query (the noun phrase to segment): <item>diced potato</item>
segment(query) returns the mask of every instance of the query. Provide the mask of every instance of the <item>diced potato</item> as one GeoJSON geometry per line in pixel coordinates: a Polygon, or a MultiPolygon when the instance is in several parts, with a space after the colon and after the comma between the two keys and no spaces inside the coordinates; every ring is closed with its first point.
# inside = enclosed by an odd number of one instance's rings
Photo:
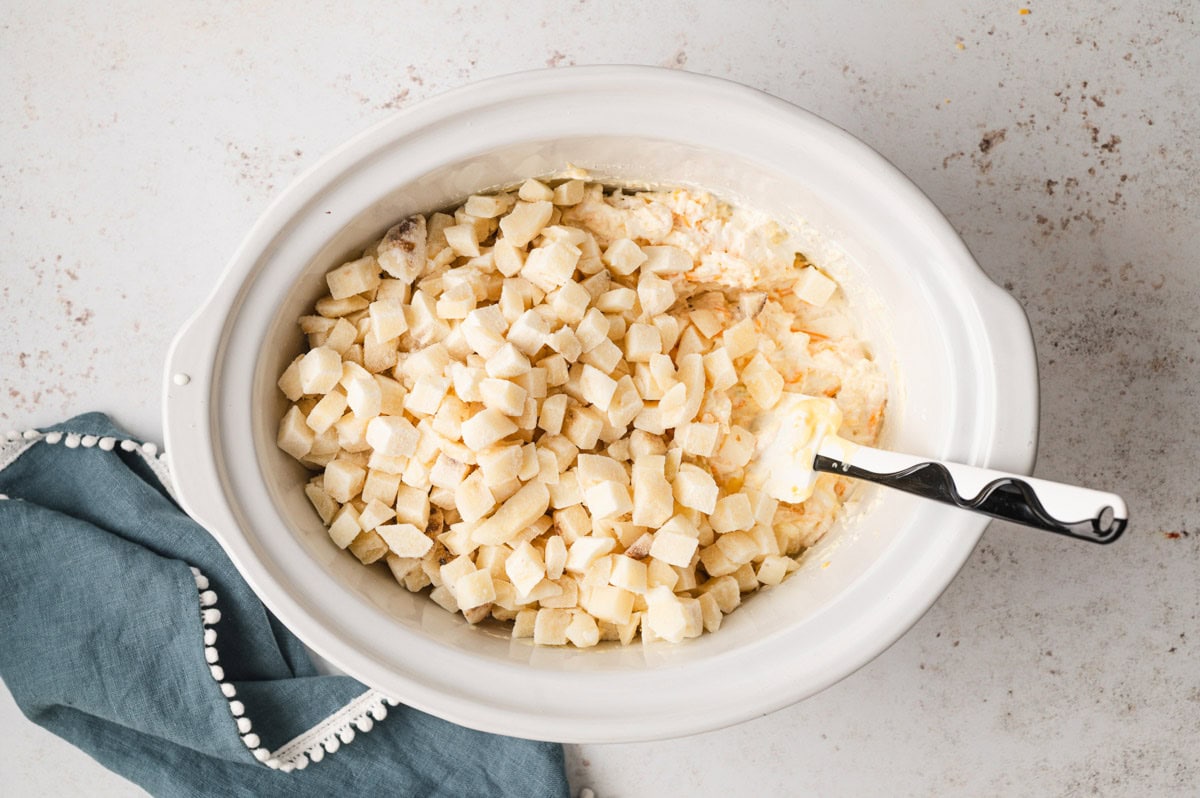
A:
{"type": "Polygon", "coordinates": [[[495,499],[485,482],[481,471],[476,470],[460,482],[455,489],[455,505],[465,521],[475,521],[484,517],[495,507],[495,499]]]}
{"type": "Polygon", "coordinates": [[[749,530],[754,524],[754,514],[748,497],[742,493],[737,493],[717,499],[714,510],[709,516],[709,521],[714,531],[719,534],[742,530],[749,530]]]}
{"type": "Polygon", "coordinates": [[[566,206],[578,204],[584,198],[584,180],[575,179],[569,180],[557,186],[553,189],[552,200],[555,205],[566,206]]]}
{"type": "Polygon", "coordinates": [[[527,394],[526,390],[511,380],[492,378],[484,378],[479,385],[479,391],[480,399],[487,408],[494,409],[508,416],[518,416],[523,413],[525,401],[527,394]]]}
{"type": "Polygon", "coordinates": [[[599,584],[591,587],[584,591],[581,600],[581,604],[586,611],[596,618],[611,623],[620,625],[628,623],[631,617],[634,597],[632,593],[622,588],[606,584],[599,584]]]}
{"type": "Polygon", "coordinates": [[[730,357],[735,360],[757,349],[759,336],[754,320],[750,318],[746,318],[724,331],[723,336],[723,343],[730,357]]]}
{"type": "Polygon", "coordinates": [[[367,501],[366,507],[359,513],[359,524],[363,531],[374,529],[395,517],[395,512],[392,507],[377,500],[367,501]]]}
{"type": "Polygon", "coordinates": [[[304,415],[297,406],[293,405],[280,421],[277,437],[277,446],[298,460],[308,455],[311,450],[315,437],[314,431],[307,422],[304,415]]]}
{"type": "Polygon", "coordinates": [[[550,292],[571,280],[582,253],[578,248],[569,244],[556,241],[532,250],[527,257],[520,275],[545,292],[550,292]]]}
{"type": "Polygon", "coordinates": [[[522,313],[512,324],[507,334],[507,339],[519,352],[528,357],[535,356],[545,343],[551,329],[550,323],[544,314],[533,310],[527,310],[522,313]]]}
{"type": "Polygon", "coordinates": [[[365,481],[366,470],[350,461],[343,458],[337,458],[328,463],[325,468],[324,490],[335,500],[343,504],[358,496],[365,481]]]}
{"type": "Polygon", "coordinates": [[[372,419],[367,425],[366,440],[375,451],[391,456],[410,456],[415,453],[419,437],[417,429],[405,418],[398,416],[379,416],[372,419]]]}
{"type": "Polygon", "coordinates": [[[359,513],[353,505],[346,503],[337,512],[330,523],[329,534],[333,542],[340,548],[345,549],[361,534],[362,530],[358,522],[359,513]]]}
{"type": "Polygon", "coordinates": [[[518,202],[512,211],[502,218],[499,225],[505,239],[511,242],[514,246],[523,247],[533,240],[549,222],[554,209],[552,203],[543,199],[530,202],[524,201],[518,202]]]}
{"type": "Polygon", "coordinates": [[[693,265],[691,257],[684,250],[671,246],[647,246],[642,249],[646,257],[645,261],[641,266],[642,271],[657,274],[674,274],[689,271],[693,265]]]}
{"type": "Polygon", "coordinates": [[[365,565],[369,565],[383,558],[388,552],[388,546],[374,530],[367,532],[362,532],[349,544],[348,549],[365,565]]]}
{"type": "Polygon", "coordinates": [[[673,483],[674,500],[685,507],[693,508],[705,513],[711,513],[715,507],[719,490],[711,474],[690,463],[685,463],[680,466],[673,483]]]}
{"type": "Polygon", "coordinates": [[[814,267],[809,266],[802,269],[793,289],[793,293],[799,298],[812,305],[821,306],[825,305],[837,289],[837,284],[814,267]]]}
{"type": "Polygon", "coordinates": [[[404,220],[387,231],[380,243],[377,255],[379,267],[388,274],[406,283],[411,283],[424,271],[426,264],[428,226],[423,215],[414,215],[404,220]]]}
{"type": "Polygon", "coordinates": [[[453,590],[460,609],[469,609],[490,603],[496,599],[496,592],[491,572],[485,570],[477,570],[458,579],[453,585],[453,590]]]}
{"type": "Polygon", "coordinates": [[[304,394],[314,395],[319,394],[328,394],[337,385],[342,375],[342,362],[339,353],[326,347],[316,347],[307,352],[300,361],[298,368],[300,385],[304,394]]]}
{"type": "Polygon", "coordinates": [[[647,589],[647,567],[644,562],[622,555],[617,555],[612,558],[612,568],[609,581],[613,586],[638,594],[644,593],[647,589]]]}
{"type": "Polygon", "coordinates": [[[570,545],[565,570],[574,573],[584,573],[593,562],[611,552],[615,546],[615,541],[611,538],[601,538],[589,536],[583,536],[578,538],[570,545]]]}
{"type": "Polygon", "coordinates": [[[674,566],[685,567],[689,565],[698,547],[698,538],[672,531],[661,529],[654,534],[654,539],[649,552],[650,557],[674,566]]]}
{"type": "Polygon", "coordinates": [[[754,538],[745,531],[736,531],[719,536],[714,544],[730,562],[740,566],[751,561],[760,553],[754,538]]]}
{"type": "Polygon", "coordinates": [[[485,368],[489,376],[495,378],[515,378],[527,373],[531,367],[528,357],[510,342],[506,342],[492,355],[488,357],[485,368]]]}
{"type": "Polygon", "coordinates": [[[472,538],[480,544],[497,544],[507,542],[545,513],[549,506],[549,494],[545,485],[537,481],[528,483],[506,500],[496,512],[477,527],[472,534],[472,538]]]}
{"type": "Polygon", "coordinates": [[[643,619],[643,627],[652,630],[655,635],[669,642],[678,642],[684,638],[688,623],[683,604],[670,589],[664,586],[657,586],[647,591],[646,596],[647,611],[643,619]]]}
{"type": "Polygon", "coordinates": [[[472,451],[479,452],[495,443],[516,432],[518,428],[514,422],[498,410],[492,408],[488,408],[481,411],[462,424],[463,441],[472,451]]]}
{"type": "Polygon", "coordinates": [[[336,300],[342,299],[377,288],[380,282],[379,265],[374,257],[369,256],[354,261],[348,262],[326,274],[326,279],[330,292],[331,297],[336,300]]]}
{"type": "Polygon", "coordinates": [[[567,629],[572,620],[572,613],[565,609],[556,609],[544,608],[538,610],[536,616],[533,637],[535,645],[564,645],[568,642],[567,637],[567,629]]]}
{"type": "Polygon", "coordinates": [[[433,541],[420,529],[411,523],[382,524],[374,529],[395,555],[401,557],[422,557],[433,547],[433,541]]]}
{"type": "Polygon", "coordinates": [[[584,489],[584,502],[593,518],[598,519],[614,518],[632,511],[633,505],[629,492],[629,488],[624,485],[613,482],[603,482],[584,489]]]}
{"type": "Polygon", "coordinates": [[[779,401],[784,384],[783,377],[774,368],[761,353],[757,353],[743,370],[741,374],[741,380],[758,406],[765,410],[769,410],[779,401]]]}
{"type": "Polygon", "coordinates": [[[675,292],[671,283],[658,277],[652,273],[643,270],[639,274],[637,291],[642,310],[642,318],[652,318],[667,311],[675,301],[675,292]]]}
{"type": "Polygon", "coordinates": [[[583,318],[592,299],[591,295],[585,287],[572,280],[568,280],[549,295],[550,307],[559,320],[564,323],[574,325],[579,323],[583,318]]]}

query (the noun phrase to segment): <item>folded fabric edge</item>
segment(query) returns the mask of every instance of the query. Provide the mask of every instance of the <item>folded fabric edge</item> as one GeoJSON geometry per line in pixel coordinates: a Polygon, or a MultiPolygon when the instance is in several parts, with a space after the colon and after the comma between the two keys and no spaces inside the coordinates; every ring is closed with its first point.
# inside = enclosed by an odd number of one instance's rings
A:
{"type": "MultiPolygon", "coordinates": [[[[218,598],[207,577],[196,566],[189,566],[195,580],[203,630],[204,655],[211,675],[228,704],[240,737],[257,761],[271,768],[286,772],[304,769],[311,762],[320,762],[327,753],[335,753],[342,744],[349,744],[355,739],[356,731],[369,732],[377,721],[385,719],[389,706],[395,706],[400,702],[371,687],[311,728],[272,752],[261,746],[261,739],[253,730],[253,723],[245,714],[245,706],[237,699],[235,686],[226,680],[216,647],[217,633],[215,628],[222,616],[216,605],[218,598]]],[[[132,439],[57,430],[43,431],[30,429],[23,432],[9,431],[0,438],[0,471],[4,470],[40,441],[52,446],[61,444],[68,449],[95,448],[108,452],[118,449],[139,454],[166,491],[175,498],[173,479],[167,466],[165,452],[160,452],[156,444],[132,439]]],[[[10,499],[7,495],[0,493],[0,501],[10,499]]]]}

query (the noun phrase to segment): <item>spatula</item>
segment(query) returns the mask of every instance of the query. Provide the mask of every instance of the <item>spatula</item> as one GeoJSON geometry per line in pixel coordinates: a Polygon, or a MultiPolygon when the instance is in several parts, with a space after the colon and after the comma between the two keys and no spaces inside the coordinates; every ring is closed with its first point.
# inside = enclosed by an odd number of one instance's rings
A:
{"type": "Polygon", "coordinates": [[[827,472],[865,480],[982,514],[1082,540],[1105,544],[1115,541],[1124,531],[1129,520],[1125,502],[1116,494],[1014,474],[867,447],[844,440],[837,435],[842,415],[832,399],[785,392],[776,406],[756,419],[752,429],[759,443],[747,477],[761,483],[766,493],[784,502],[801,502],[811,495],[818,472],[827,472]]]}

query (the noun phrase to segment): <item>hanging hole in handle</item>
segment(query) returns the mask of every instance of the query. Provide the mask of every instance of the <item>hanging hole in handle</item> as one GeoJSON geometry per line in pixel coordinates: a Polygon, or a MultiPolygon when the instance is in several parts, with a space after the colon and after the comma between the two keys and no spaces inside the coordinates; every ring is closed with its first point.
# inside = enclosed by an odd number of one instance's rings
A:
{"type": "Polygon", "coordinates": [[[1115,520],[1115,512],[1111,506],[1106,506],[1101,510],[1094,523],[1097,532],[1103,534],[1107,534],[1113,531],[1115,520]]]}

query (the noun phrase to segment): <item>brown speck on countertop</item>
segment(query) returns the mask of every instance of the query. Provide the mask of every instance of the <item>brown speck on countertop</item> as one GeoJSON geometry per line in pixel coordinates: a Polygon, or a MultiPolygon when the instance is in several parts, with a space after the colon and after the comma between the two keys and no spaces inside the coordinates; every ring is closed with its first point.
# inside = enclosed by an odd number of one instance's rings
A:
{"type": "Polygon", "coordinates": [[[998,144],[1004,141],[1007,131],[1006,127],[986,132],[981,139],[978,146],[981,153],[987,154],[998,144]]]}

